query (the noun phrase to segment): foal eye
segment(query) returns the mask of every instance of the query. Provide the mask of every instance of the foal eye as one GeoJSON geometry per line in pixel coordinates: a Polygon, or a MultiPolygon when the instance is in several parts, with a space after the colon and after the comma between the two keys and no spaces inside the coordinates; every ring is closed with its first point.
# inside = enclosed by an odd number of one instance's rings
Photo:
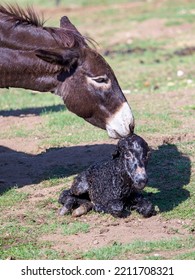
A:
{"type": "Polygon", "coordinates": [[[108,82],[108,78],[105,74],[105,76],[100,76],[92,79],[96,82],[99,83],[107,83],[108,82]]]}
{"type": "Polygon", "coordinates": [[[125,154],[125,157],[124,155],[125,159],[129,160],[133,158],[132,154],[125,154]]]}

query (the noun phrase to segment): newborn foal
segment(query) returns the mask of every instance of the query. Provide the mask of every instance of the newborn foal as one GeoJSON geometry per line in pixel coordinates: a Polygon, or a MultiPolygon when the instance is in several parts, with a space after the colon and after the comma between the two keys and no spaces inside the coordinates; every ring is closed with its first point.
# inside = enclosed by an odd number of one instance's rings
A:
{"type": "Polygon", "coordinates": [[[73,209],[72,216],[80,216],[93,209],[98,212],[103,212],[112,214],[113,216],[122,217],[124,214],[125,207],[136,210],[146,218],[155,214],[154,207],[150,201],[143,197],[143,196],[139,191],[144,188],[148,180],[145,168],[148,160],[149,148],[144,139],[134,134],[134,135],[119,140],[117,147],[112,159],[109,161],[93,165],[76,177],[70,189],[63,191],[59,197],[59,201],[63,206],[60,212],[61,215],[71,212],[73,209]]]}

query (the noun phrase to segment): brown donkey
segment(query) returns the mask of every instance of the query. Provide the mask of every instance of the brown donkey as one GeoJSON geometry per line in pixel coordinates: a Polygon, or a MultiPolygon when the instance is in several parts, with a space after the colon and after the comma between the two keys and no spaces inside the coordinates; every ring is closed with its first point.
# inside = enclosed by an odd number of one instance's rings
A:
{"type": "Polygon", "coordinates": [[[134,119],[130,108],[123,94],[112,69],[100,54],[95,50],[89,47],[86,40],[71,23],[67,17],[62,17],[60,23],[60,28],[47,27],[43,26],[43,20],[40,19],[32,8],[23,9],[17,6],[0,6],[0,88],[16,87],[35,90],[42,92],[51,92],[60,96],[69,110],[96,126],[107,130],[109,136],[113,138],[118,138],[123,137],[133,132],[134,126],[134,119]]]}

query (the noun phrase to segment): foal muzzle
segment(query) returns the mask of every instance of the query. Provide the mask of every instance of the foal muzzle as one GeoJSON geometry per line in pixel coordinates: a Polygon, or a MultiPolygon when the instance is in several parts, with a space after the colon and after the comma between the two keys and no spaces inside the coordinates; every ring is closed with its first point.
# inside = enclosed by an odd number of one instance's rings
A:
{"type": "Polygon", "coordinates": [[[144,189],[144,188],[146,185],[148,181],[148,179],[147,175],[139,174],[137,174],[134,179],[133,185],[136,189],[140,190],[144,189]]]}

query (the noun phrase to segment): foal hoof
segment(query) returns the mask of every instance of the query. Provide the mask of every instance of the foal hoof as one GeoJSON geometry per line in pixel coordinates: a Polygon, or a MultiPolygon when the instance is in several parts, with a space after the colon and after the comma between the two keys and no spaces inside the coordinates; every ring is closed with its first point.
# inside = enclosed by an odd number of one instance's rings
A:
{"type": "Polygon", "coordinates": [[[64,205],[59,211],[59,215],[63,216],[64,215],[69,213],[70,212],[64,205]]]}
{"type": "Polygon", "coordinates": [[[83,206],[85,205],[82,205],[80,206],[73,211],[72,214],[73,217],[78,217],[83,215],[87,213],[88,212],[86,208],[86,207],[83,206]]]}
{"type": "Polygon", "coordinates": [[[140,214],[142,214],[144,218],[148,218],[156,215],[157,213],[153,205],[151,205],[140,214]]]}
{"type": "Polygon", "coordinates": [[[78,217],[83,215],[90,211],[93,207],[93,205],[90,201],[86,201],[88,202],[85,202],[82,204],[72,212],[72,216],[74,217],[78,217]]]}

